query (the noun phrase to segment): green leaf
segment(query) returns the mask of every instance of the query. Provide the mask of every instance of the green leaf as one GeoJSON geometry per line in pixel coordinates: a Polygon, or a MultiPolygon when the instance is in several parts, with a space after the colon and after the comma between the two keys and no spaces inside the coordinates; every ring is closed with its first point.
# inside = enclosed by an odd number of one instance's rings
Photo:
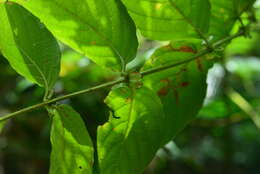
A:
{"type": "Polygon", "coordinates": [[[17,72],[25,77],[31,81],[45,87],[48,92],[53,86],[58,78],[60,62],[60,52],[58,44],[54,37],[51,34],[39,20],[22,7],[14,3],[0,3],[0,22],[1,20],[0,29],[0,49],[3,54],[5,58],[7,58],[11,65],[17,72]]]}
{"type": "MultiPolygon", "coordinates": [[[[183,65],[144,77],[144,85],[156,92],[160,98],[163,105],[164,110],[166,117],[166,121],[164,126],[165,134],[165,142],[170,140],[190,122],[195,118],[198,112],[202,106],[206,93],[206,89],[207,87],[206,82],[207,72],[211,64],[207,57],[203,57],[198,59],[197,60],[183,65]]],[[[185,41],[179,42],[174,42],[169,45],[159,48],[153,55],[150,61],[146,64],[145,68],[151,68],[166,65],[172,63],[179,62],[187,59],[196,54],[198,49],[200,48],[199,43],[195,42],[190,43],[185,41]]]]}
{"type": "Polygon", "coordinates": [[[158,97],[150,90],[146,88],[132,89],[125,87],[118,87],[111,92],[105,101],[107,104],[113,111],[114,116],[119,117],[119,119],[113,118],[108,122],[98,128],[98,135],[97,139],[100,174],[141,174],[150,161],[152,160],[158,148],[162,146],[162,139],[164,120],[164,114],[162,110],[162,106],[158,97]]]}
{"type": "Polygon", "coordinates": [[[212,14],[210,26],[210,34],[212,34],[215,40],[217,40],[224,37],[229,35],[236,21],[241,14],[250,8],[250,7],[254,2],[256,0],[210,0],[212,7],[212,14]]]}
{"type": "Polygon", "coordinates": [[[69,106],[65,105],[61,105],[55,108],[52,124],[51,132],[51,136],[52,150],[51,155],[50,174],[58,174],[56,173],[65,174],[92,174],[92,170],[94,158],[93,152],[94,154],[93,146],[90,137],[82,119],[80,115],[76,112],[69,106]]]}
{"type": "Polygon", "coordinates": [[[210,15],[211,8],[209,0],[169,0],[171,5],[184,19],[189,24],[194,28],[202,33],[207,33],[209,29],[210,15]]]}
{"type": "Polygon", "coordinates": [[[138,43],[137,44],[136,30],[134,24],[119,0],[80,0],[76,1],[66,0],[13,0],[18,2],[31,11],[35,15],[41,19],[41,20],[58,39],[67,44],[73,48],[89,57],[92,60],[99,65],[110,68],[114,70],[119,70],[124,67],[125,67],[126,63],[133,59],[136,54],[138,43]]]}
{"type": "Polygon", "coordinates": [[[159,40],[172,40],[181,38],[198,37],[197,31],[195,31],[194,27],[199,30],[203,33],[208,31],[210,15],[210,7],[209,0],[156,0],[158,1],[150,0],[122,0],[131,16],[143,35],[149,38],[159,40]]]}

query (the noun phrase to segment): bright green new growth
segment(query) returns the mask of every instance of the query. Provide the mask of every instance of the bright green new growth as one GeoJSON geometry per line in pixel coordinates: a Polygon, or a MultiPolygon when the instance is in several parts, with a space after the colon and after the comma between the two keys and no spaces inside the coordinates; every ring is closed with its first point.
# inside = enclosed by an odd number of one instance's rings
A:
{"type": "Polygon", "coordinates": [[[66,105],[62,105],[55,107],[54,112],[52,116],[51,141],[52,145],[51,159],[50,174],[55,174],[59,173],[64,174],[92,174],[92,169],[94,161],[94,151],[90,137],[82,119],[80,115],[73,110],[70,106],[66,105]]]}
{"type": "Polygon", "coordinates": [[[13,68],[19,73],[31,81],[45,88],[47,92],[52,89],[58,77],[60,69],[60,52],[58,44],[55,39],[51,34],[39,20],[26,10],[22,7],[16,4],[12,3],[1,3],[0,6],[0,50],[10,63],[13,68]]]}

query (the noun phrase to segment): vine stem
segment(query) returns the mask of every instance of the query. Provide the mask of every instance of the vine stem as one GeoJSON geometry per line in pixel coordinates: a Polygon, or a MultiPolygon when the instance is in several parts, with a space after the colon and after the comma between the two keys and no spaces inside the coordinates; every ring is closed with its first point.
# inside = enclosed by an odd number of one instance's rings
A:
{"type": "Polygon", "coordinates": [[[72,93],[46,101],[43,102],[38,104],[34,105],[28,107],[17,111],[10,114],[8,114],[4,116],[0,117],[0,122],[7,120],[20,114],[28,112],[39,108],[44,107],[50,104],[56,103],[56,102],[71,98],[79,95],[84,94],[91,92],[96,91],[103,88],[110,87],[123,82],[125,81],[125,78],[120,78],[120,79],[113,81],[109,82],[96,86],[83,90],[72,93]]]}
{"type": "Polygon", "coordinates": [[[232,88],[228,88],[226,91],[226,95],[231,99],[231,101],[241,108],[253,121],[259,130],[260,128],[260,117],[258,113],[257,112],[245,98],[232,88]]]}
{"type": "MultiPolygon", "coordinates": [[[[34,105],[28,107],[17,111],[6,115],[4,116],[0,116],[0,122],[7,120],[23,113],[26,113],[46,106],[54,103],[80,95],[88,93],[99,90],[104,88],[111,87],[117,84],[119,84],[126,81],[126,77],[122,77],[117,80],[101,84],[101,85],[96,86],[79,91],[66,95],[49,100],[43,102],[38,104],[34,105]]],[[[188,63],[199,58],[200,57],[212,52],[216,49],[220,47],[224,44],[232,40],[245,34],[243,30],[242,30],[236,34],[225,38],[216,42],[216,43],[212,45],[213,49],[211,48],[206,48],[201,51],[197,54],[193,56],[186,60],[176,63],[159,67],[155,68],[145,71],[141,72],[141,76],[146,76],[155,73],[169,69],[183,64],[188,63]]]]}
{"type": "Polygon", "coordinates": [[[234,35],[228,37],[216,42],[216,43],[212,45],[212,48],[206,48],[202,50],[197,54],[185,60],[175,63],[167,65],[154,68],[150,69],[146,71],[141,72],[141,75],[144,76],[159,72],[165,70],[178,66],[183,64],[188,63],[201,57],[212,52],[223,45],[224,44],[234,39],[235,38],[239,37],[245,34],[244,31],[241,30],[241,31],[234,35]]]}

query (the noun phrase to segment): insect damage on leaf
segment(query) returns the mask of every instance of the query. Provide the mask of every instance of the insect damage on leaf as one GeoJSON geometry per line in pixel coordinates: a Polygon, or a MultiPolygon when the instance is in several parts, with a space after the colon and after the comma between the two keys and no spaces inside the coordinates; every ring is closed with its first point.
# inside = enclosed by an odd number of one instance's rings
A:
{"type": "Polygon", "coordinates": [[[196,54],[198,52],[191,47],[187,46],[183,46],[178,49],[182,52],[185,52],[192,53],[196,54]]]}
{"type": "Polygon", "coordinates": [[[161,83],[165,84],[157,91],[157,95],[161,97],[164,97],[168,95],[171,89],[172,91],[176,101],[176,103],[179,103],[179,96],[178,89],[187,87],[191,84],[187,81],[182,81],[182,77],[183,73],[187,71],[187,69],[185,68],[181,68],[180,71],[175,74],[175,78],[176,77],[174,80],[168,79],[170,78],[160,80],[160,84],[161,83]]]}
{"type": "Polygon", "coordinates": [[[180,85],[180,87],[187,87],[189,84],[189,82],[182,82],[180,85]]]}
{"type": "Polygon", "coordinates": [[[165,51],[174,51],[179,52],[177,51],[181,52],[192,53],[196,54],[197,52],[198,51],[191,46],[172,46],[175,44],[173,43],[174,44],[170,44],[166,46],[165,47],[165,51]]]}
{"type": "Polygon", "coordinates": [[[167,96],[171,89],[173,92],[173,94],[176,100],[176,103],[179,103],[178,100],[179,102],[179,98],[178,89],[182,88],[187,87],[189,86],[189,82],[182,82],[177,86],[176,86],[172,84],[170,84],[170,83],[163,87],[158,90],[157,95],[161,97],[163,97],[167,96]]]}
{"type": "Polygon", "coordinates": [[[196,59],[196,61],[197,67],[200,72],[203,72],[203,66],[200,58],[196,59]]]}
{"type": "Polygon", "coordinates": [[[167,95],[169,91],[169,87],[167,86],[165,87],[163,87],[157,92],[158,96],[166,96],[167,95]]]}

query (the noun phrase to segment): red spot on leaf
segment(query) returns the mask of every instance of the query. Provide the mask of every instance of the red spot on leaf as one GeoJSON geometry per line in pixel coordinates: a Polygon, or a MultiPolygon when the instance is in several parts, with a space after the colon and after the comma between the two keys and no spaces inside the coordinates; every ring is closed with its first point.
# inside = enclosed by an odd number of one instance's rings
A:
{"type": "Polygon", "coordinates": [[[130,73],[134,75],[139,75],[140,73],[136,71],[130,73]]]}
{"type": "Polygon", "coordinates": [[[189,82],[182,82],[180,85],[180,87],[185,87],[189,86],[189,82]]]}
{"type": "Polygon", "coordinates": [[[169,88],[168,87],[164,87],[162,88],[157,92],[158,96],[166,96],[168,94],[169,90],[169,88]]]}
{"type": "Polygon", "coordinates": [[[200,59],[197,59],[196,62],[198,70],[202,72],[203,70],[203,66],[200,59]]]}
{"type": "Polygon", "coordinates": [[[182,52],[192,53],[196,53],[198,52],[191,47],[187,46],[182,46],[182,48],[181,46],[179,50],[182,52]]]}

